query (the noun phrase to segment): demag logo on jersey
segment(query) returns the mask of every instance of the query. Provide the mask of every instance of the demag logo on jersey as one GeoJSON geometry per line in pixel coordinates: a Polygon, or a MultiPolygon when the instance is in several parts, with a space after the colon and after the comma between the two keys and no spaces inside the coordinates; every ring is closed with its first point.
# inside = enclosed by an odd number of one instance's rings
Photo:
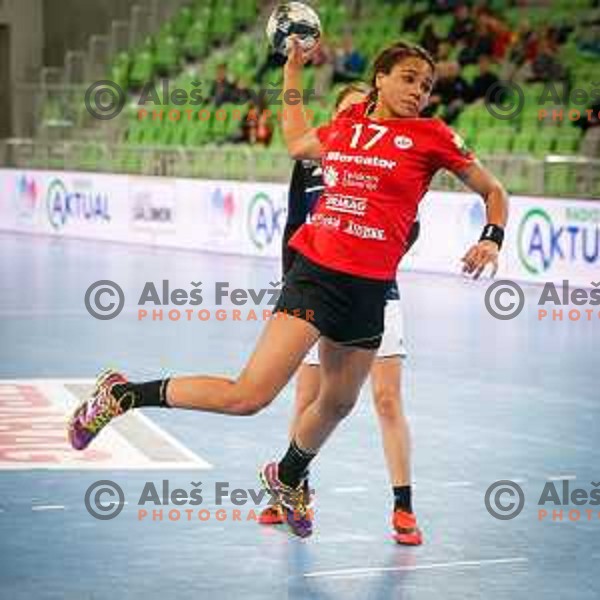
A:
{"type": "Polygon", "coordinates": [[[48,219],[51,225],[58,230],[72,221],[85,222],[109,222],[111,219],[109,211],[109,198],[107,194],[94,189],[90,182],[83,180],[77,184],[71,184],[68,188],[63,180],[56,178],[49,183],[46,199],[48,219]]]}
{"type": "Polygon", "coordinates": [[[258,192],[251,200],[248,208],[247,219],[247,227],[249,236],[252,242],[258,249],[263,250],[269,247],[274,241],[278,243],[282,236],[287,214],[287,207],[283,203],[278,207],[269,194],[262,192],[258,192]]]}
{"type": "Polygon", "coordinates": [[[547,210],[535,206],[525,213],[518,228],[518,251],[520,262],[529,274],[538,275],[545,273],[559,266],[572,267],[577,265],[589,267],[598,263],[600,254],[600,209],[574,208],[563,209],[565,215],[561,219],[551,216],[547,210]]]}

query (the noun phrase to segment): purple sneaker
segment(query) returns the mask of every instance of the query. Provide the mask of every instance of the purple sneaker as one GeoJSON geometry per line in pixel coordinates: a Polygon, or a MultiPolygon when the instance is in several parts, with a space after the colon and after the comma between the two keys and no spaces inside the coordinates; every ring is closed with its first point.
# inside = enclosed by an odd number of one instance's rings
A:
{"type": "Polygon", "coordinates": [[[122,375],[114,371],[107,371],[99,376],[92,397],[82,402],[75,411],[69,422],[68,429],[68,438],[73,448],[77,450],[84,450],[105,426],[114,418],[125,412],[120,403],[112,394],[113,385],[127,383],[127,379],[122,375]]]}
{"type": "Polygon", "coordinates": [[[278,466],[277,462],[266,463],[259,473],[259,476],[263,485],[270,493],[274,495],[284,512],[285,520],[294,534],[302,538],[310,536],[313,531],[313,512],[310,506],[310,491],[306,482],[302,482],[296,489],[292,488],[284,484],[279,480],[278,473],[278,466]]]}

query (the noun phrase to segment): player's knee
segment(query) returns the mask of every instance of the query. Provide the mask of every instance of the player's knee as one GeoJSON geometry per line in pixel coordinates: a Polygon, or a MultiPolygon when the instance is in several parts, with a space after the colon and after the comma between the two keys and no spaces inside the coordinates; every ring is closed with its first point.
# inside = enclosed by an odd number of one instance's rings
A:
{"type": "Polygon", "coordinates": [[[393,386],[380,386],[375,388],[373,393],[376,410],[380,419],[389,420],[394,420],[402,417],[401,401],[399,390],[393,386]]]}
{"type": "Polygon", "coordinates": [[[230,404],[230,408],[232,413],[239,416],[253,416],[269,405],[272,399],[266,394],[259,389],[241,385],[238,385],[230,404]]]}
{"type": "Polygon", "coordinates": [[[260,398],[247,398],[236,401],[231,407],[231,412],[236,415],[241,416],[253,416],[257,414],[269,404],[260,398]]]}
{"type": "Polygon", "coordinates": [[[356,402],[356,398],[340,397],[333,397],[327,404],[328,410],[335,420],[340,421],[348,416],[351,412],[356,402]]]}

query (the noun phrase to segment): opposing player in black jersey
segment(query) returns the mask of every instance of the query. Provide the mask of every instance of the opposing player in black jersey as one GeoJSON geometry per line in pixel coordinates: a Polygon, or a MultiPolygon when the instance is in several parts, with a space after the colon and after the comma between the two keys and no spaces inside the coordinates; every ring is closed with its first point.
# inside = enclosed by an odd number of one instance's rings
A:
{"type": "MultiPolygon", "coordinates": [[[[400,544],[417,545],[422,544],[422,534],[418,528],[412,506],[410,463],[410,440],[408,424],[402,409],[401,383],[402,361],[406,354],[403,338],[403,318],[398,287],[395,283],[389,288],[386,298],[384,335],[371,371],[371,384],[374,402],[382,434],[383,445],[393,490],[394,502],[392,522],[395,540],[400,544]]],[[[308,220],[324,188],[323,176],[320,161],[295,161],[288,197],[288,215],[283,238],[282,265],[284,276],[290,270],[297,253],[288,246],[289,239],[308,220]]],[[[290,439],[294,439],[294,429],[301,415],[318,397],[320,378],[318,347],[316,343],[306,356],[297,376],[294,414],[290,428],[290,439]]],[[[338,96],[335,107],[336,114],[359,102],[364,102],[371,89],[367,84],[355,83],[343,88],[338,96]]],[[[267,508],[261,513],[260,522],[266,525],[280,524],[286,522],[282,506],[275,505],[267,508]]],[[[408,243],[411,247],[419,235],[419,221],[415,221],[408,243]]],[[[307,475],[304,480],[305,495],[310,495],[307,475]]]]}

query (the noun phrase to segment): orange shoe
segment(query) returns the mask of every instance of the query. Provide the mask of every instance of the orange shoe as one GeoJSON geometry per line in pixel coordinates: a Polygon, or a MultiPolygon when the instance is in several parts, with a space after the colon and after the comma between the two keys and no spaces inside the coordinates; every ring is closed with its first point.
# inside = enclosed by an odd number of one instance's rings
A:
{"type": "Polygon", "coordinates": [[[285,517],[283,509],[280,504],[275,504],[265,508],[260,514],[258,519],[258,523],[262,525],[277,525],[285,523],[285,517]]]}
{"type": "Polygon", "coordinates": [[[401,510],[397,510],[393,512],[392,523],[394,530],[393,538],[398,544],[415,546],[423,544],[423,535],[417,525],[416,515],[413,513],[409,513],[401,510]]]}

